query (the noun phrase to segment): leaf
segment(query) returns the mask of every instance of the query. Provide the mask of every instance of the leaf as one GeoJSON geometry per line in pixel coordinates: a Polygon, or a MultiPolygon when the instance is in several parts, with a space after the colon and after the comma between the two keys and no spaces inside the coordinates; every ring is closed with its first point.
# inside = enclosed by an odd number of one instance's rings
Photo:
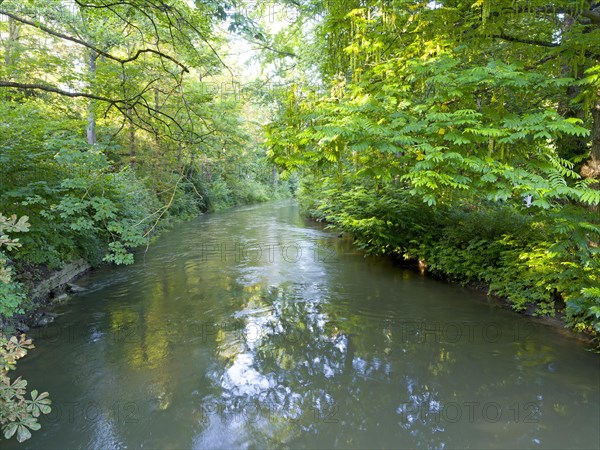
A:
{"type": "Polygon", "coordinates": [[[18,232],[25,232],[29,231],[30,225],[28,222],[29,218],[28,216],[22,216],[18,221],[13,228],[13,231],[18,232]]]}
{"type": "Polygon", "coordinates": [[[4,427],[4,435],[6,439],[8,439],[12,438],[15,433],[16,432],[18,427],[18,423],[14,422],[10,423],[4,427]]]}
{"type": "Polygon", "coordinates": [[[31,433],[28,428],[22,425],[19,425],[17,429],[17,440],[20,444],[21,443],[31,438],[31,433]]]}
{"type": "Polygon", "coordinates": [[[26,387],[28,383],[27,380],[23,379],[20,377],[18,377],[13,383],[11,387],[14,389],[22,389],[26,387]]]}

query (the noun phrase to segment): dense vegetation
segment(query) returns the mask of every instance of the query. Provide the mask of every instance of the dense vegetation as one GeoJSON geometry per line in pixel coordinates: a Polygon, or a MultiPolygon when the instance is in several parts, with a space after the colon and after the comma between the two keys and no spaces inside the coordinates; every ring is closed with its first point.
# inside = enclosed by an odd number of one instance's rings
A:
{"type": "MultiPolygon", "coordinates": [[[[221,59],[228,47],[215,26],[228,18],[219,4],[200,3],[194,8],[184,1],[169,2],[168,8],[160,2],[70,2],[58,1],[3,2],[0,6],[3,60],[0,70],[0,212],[7,215],[28,216],[31,230],[20,238],[21,246],[10,253],[19,278],[38,267],[57,268],[67,261],[83,258],[95,265],[105,261],[121,264],[132,263],[131,249],[141,245],[172,220],[195,216],[200,212],[290,195],[286,185],[276,183],[260,137],[261,118],[267,110],[266,103],[256,104],[214,88],[229,79],[235,69],[221,59]]],[[[23,310],[25,295],[18,283],[1,284],[0,315],[8,316],[23,310]]],[[[240,17],[229,23],[243,34],[251,25],[251,21],[240,17]]]]}
{"type": "MultiPolygon", "coordinates": [[[[288,195],[295,176],[301,178],[299,200],[312,216],[347,231],[367,250],[416,262],[434,273],[459,281],[485,284],[491,293],[508,298],[516,310],[533,309],[537,314],[562,315],[573,329],[599,335],[600,318],[600,4],[586,0],[486,0],[421,2],[413,0],[347,1],[282,0],[275,16],[272,3],[169,0],[31,0],[24,2],[0,1],[1,62],[0,67],[0,214],[0,318],[23,312],[29,306],[23,281],[40,267],[53,269],[72,259],[123,264],[133,263],[132,248],[145,244],[168,223],[206,211],[288,195]],[[266,87],[265,81],[245,85],[245,97],[236,92],[236,68],[222,56],[237,43],[226,40],[227,32],[261,50],[264,71],[279,88],[266,87]],[[271,33],[265,23],[274,19],[284,24],[271,33]]],[[[31,344],[23,340],[1,340],[0,424],[5,434],[26,440],[38,414],[50,410],[45,395],[26,400],[22,379],[12,384],[6,373],[31,344]]]]}
{"type": "Polygon", "coordinates": [[[298,72],[286,75],[304,86],[281,99],[281,115],[267,128],[272,159],[287,170],[303,173],[302,202],[312,215],[352,233],[361,245],[373,252],[391,254],[426,265],[430,271],[452,279],[488,285],[490,293],[508,298],[516,310],[533,309],[539,314],[564,314],[567,323],[576,330],[600,333],[600,227],[598,178],[600,174],[600,5],[585,1],[426,1],[396,0],[365,3],[353,0],[344,2],[303,2],[303,22],[285,30],[289,51],[302,53],[305,72],[320,74],[308,79],[298,72]]]}

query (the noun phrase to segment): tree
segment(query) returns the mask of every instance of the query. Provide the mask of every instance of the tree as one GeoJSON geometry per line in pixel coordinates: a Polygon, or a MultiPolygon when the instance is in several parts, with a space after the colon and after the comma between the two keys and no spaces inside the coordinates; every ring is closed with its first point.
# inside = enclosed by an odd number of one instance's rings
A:
{"type": "MultiPolygon", "coordinates": [[[[317,47],[324,52],[320,60],[313,60],[330,92],[320,95],[287,95],[280,98],[281,112],[268,128],[271,159],[288,171],[298,170],[306,176],[304,200],[313,213],[355,233],[359,241],[375,251],[397,253],[419,259],[436,257],[428,248],[440,245],[428,233],[422,234],[403,211],[402,202],[415,206],[411,214],[426,214],[412,202],[416,199],[441,211],[471,211],[469,220],[482,220],[477,211],[486,211],[489,216],[506,207],[525,217],[535,216],[534,224],[548,231],[534,250],[517,254],[504,272],[518,279],[517,262],[553,254],[552,269],[572,264],[582,267],[560,280],[548,272],[537,282],[545,291],[537,297],[531,277],[511,294],[518,305],[516,290],[523,290],[523,298],[551,301],[553,291],[566,300],[569,320],[600,329],[591,289],[598,278],[587,270],[598,266],[599,222],[590,212],[600,203],[600,192],[593,189],[597,154],[598,57],[600,50],[599,5],[585,2],[575,7],[571,2],[441,1],[428,4],[401,0],[378,2],[370,5],[334,2],[319,10],[317,47]],[[395,236],[422,243],[410,252],[395,236]],[[366,207],[365,195],[378,207],[366,207]],[[335,50],[328,49],[330,37],[335,43],[335,50]],[[408,222],[403,232],[401,218],[408,222]]],[[[440,264],[437,268],[451,274],[453,264],[440,264]]],[[[461,272],[468,279],[473,268],[461,272]]],[[[474,272],[480,276],[485,272],[481,267],[474,272]]],[[[318,83],[311,91],[319,93],[318,83]]],[[[473,232],[474,243],[480,234],[473,232]]]]}

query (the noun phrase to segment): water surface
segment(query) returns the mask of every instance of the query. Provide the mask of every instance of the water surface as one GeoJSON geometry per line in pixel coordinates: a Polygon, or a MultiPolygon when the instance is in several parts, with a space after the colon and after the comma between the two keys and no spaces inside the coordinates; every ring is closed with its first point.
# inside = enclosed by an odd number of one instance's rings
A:
{"type": "Polygon", "coordinates": [[[254,448],[277,447],[310,448],[600,448],[599,358],[577,341],[558,330],[500,308],[482,294],[420,276],[383,259],[365,257],[346,240],[302,218],[296,205],[288,201],[241,208],[205,216],[173,228],[146,251],[139,251],[134,266],[96,270],[78,282],[89,290],[58,309],[58,323],[33,333],[37,349],[20,363],[20,371],[34,388],[50,391],[54,412],[41,420],[43,426],[25,446],[32,448],[254,448]]]}

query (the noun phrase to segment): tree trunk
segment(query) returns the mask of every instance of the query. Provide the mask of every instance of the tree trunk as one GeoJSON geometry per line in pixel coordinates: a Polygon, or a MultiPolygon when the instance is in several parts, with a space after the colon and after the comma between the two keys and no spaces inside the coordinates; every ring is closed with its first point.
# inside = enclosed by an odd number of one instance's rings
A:
{"type": "Polygon", "coordinates": [[[13,65],[16,60],[16,51],[17,43],[19,36],[20,27],[14,19],[9,17],[8,20],[8,36],[5,45],[5,64],[7,67],[13,65]]]}
{"type": "MultiPolygon", "coordinates": [[[[572,161],[587,152],[587,137],[583,136],[564,136],[557,139],[557,151],[559,156],[567,160],[572,161]]],[[[563,118],[577,118],[584,121],[586,114],[585,109],[572,106],[572,101],[579,95],[581,90],[579,86],[571,84],[567,87],[566,98],[558,103],[557,111],[563,118]]],[[[583,76],[583,68],[579,67],[575,69],[573,66],[563,62],[562,67],[562,76],[567,77],[572,77],[579,81],[583,76]]],[[[575,23],[575,19],[569,15],[565,15],[561,24],[561,43],[565,45],[569,31],[575,23]]],[[[581,167],[581,163],[577,165],[581,167]]]]}
{"type": "MultiPolygon", "coordinates": [[[[96,122],[95,110],[96,104],[96,100],[91,100],[88,104],[88,118],[87,135],[88,145],[95,145],[97,141],[96,122]]],[[[90,84],[92,84],[96,76],[96,70],[97,68],[96,63],[98,56],[98,54],[91,50],[89,54],[88,67],[88,72],[90,79],[90,84]]]]}
{"type": "Polygon", "coordinates": [[[600,163],[600,92],[598,92],[594,106],[592,110],[593,123],[592,136],[591,161],[595,163],[597,167],[600,163]]]}
{"type": "Polygon", "coordinates": [[[585,178],[594,178],[600,180],[600,92],[599,92],[591,112],[593,120],[592,131],[591,151],[590,158],[581,169],[581,175],[585,178]]]}
{"type": "Polygon", "coordinates": [[[130,163],[130,167],[133,169],[136,163],[136,152],[135,131],[135,127],[133,122],[132,117],[133,112],[131,107],[127,109],[127,114],[129,118],[129,145],[130,163]]]}

